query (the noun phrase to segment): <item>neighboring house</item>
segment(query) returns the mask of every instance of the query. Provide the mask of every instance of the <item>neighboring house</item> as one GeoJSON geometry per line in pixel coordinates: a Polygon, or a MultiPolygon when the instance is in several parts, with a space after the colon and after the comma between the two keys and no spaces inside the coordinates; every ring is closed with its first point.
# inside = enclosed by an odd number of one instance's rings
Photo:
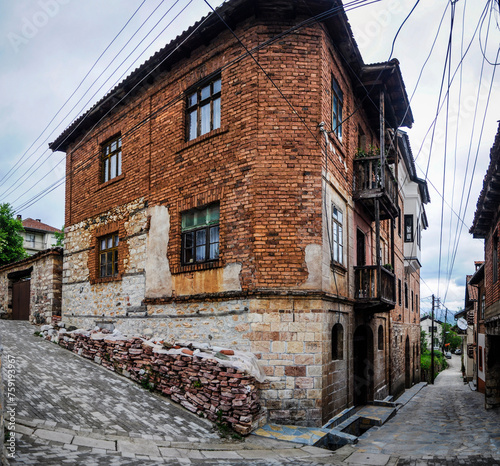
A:
{"type": "Polygon", "coordinates": [[[474,275],[466,275],[466,282],[465,306],[463,311],[455,314],[455,319],[464,318],[467,323],[467,328],[463,339],[462,350],[462,360],[464,368],[464,376],[467,381],[473,381],[479,391],[484,392],[484,342],[485,338],[484,331],[484,311],[485,301],[484,278],[484,262],[480,261],[475,261],[475,271],[474,275]],[[480,351],[478,348],[478,342],[480,342],[480,351]]]}
{"type": "Polygon", "coordinates": [[[478,373],[483,367],[485,382],[485,405],[487,409],[500,407],[500,294],[499,253],[500,219],[499,215],[500,207],[500,125],[490,152],[490,162],[483,183],[483,187],[478,200],[473,222],[470,232],[474,238],[481,238],[485,240],[484,277],[475,284],[479,285],[479,293],[478,297],[480,301],[477,320],[478,327],[477,356],[478,373]],[[484,339],[479,337],[484,330],[484,339]]]}
{"type": "Polygon", "coordinates": [[[22,220],[21,214],[16,217],[23,222],[24,232],[19,233],[24,237],[24,243],[23,245],[28,255],[33,255],[39,252],[56,246],[57,240],[55,233],[60,233],[62,231],[46,224],[42,223],[40,219],[35,219],[29,218],[22,220]]]}
{"type": "Polygon", "coordinates": [[[419,380],[420,231],[427,226],[423,204],[429,201],[427,185],[416,177],[407,135],[397,128],[412,126],[413,118],[397,60],[368,66],[363,62],[340,3],[315,0],[307,2],[228,0],[217,11],[251,52],[247,52],[215,13],[201,20],[152,57],[78,119],[49,146],[66,152],[66,217],[63,289],[63,320],[78,327],[115,326],[125,333],[155,335],[167,341],[198,341],[256,353],[269,380],[259,388],[271,422],[319,426],[345,408],[398,393],[419,380]],[[313,19],[335,5],[337,13],[313,19]]]}
{"type": "Polygon", "coordinates": [[[0,317],[15,320],[28,320],[33,323],[40,324],[50,323],[53,316],[61,316],[61,304],[63,257],[63,248],[52,248],[38,253],[20,261],[8,264],[0,267],[0,317]]]}
{"type": "Polygon", "coordinates": [[[476,270],[475,274],[471,276],[468,282],[469,286],[475,289],[476,302],[474,308],[473,320],[474,318],[473,331],[474,371],[474,381],[479,392],[485,393],[485,341],[485,311],[486,293],[484,281],[484,263],[480,263],[476,262],[476,270]]]}
{"type": "Polygon", "coordinates": [[[435,351],[436,350],[442,351],[443,341],[443,323],[439,320],[434,319],[434,341],[432,345],[432,318],[427,315],[420,319],[420,328],[426,333],[425,337],[427,349],[430,350],[433,346],[435,351]]]}

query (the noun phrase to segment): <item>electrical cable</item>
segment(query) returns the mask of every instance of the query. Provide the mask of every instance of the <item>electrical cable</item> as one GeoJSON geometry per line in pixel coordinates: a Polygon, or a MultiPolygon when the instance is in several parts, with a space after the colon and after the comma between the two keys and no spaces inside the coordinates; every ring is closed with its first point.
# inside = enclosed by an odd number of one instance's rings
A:
{"type": "MultiPolygon", "coordinates": [[[[50,126],[58,115],[80,88],[101,59],[111,46],[121,34],[142,7],[147,0],[143,0],[132,15],[125,24],[115,36],[96,60],[77,86],[76,88],[51,119],[39,135],[11,168],[0,180],[0,186],[2,186],[6,178],[8,179],[11,172],[15,173],[19,167],[17,165],[22,166],[25,162],[20,163],[35,144],[42,137],[44,133],[50,126]]],[[[35,151],[36,152],[41,146],[40,144],[35,151]]],[[[32,154],[25,160],[29,160],[32,154]]],[[[43,145],[47,140],[47,139],[41,144],[43,145]]],[[[53,130],[50,134],[51,134],[55,131],[53,130]]],[[[59,127],[60,122],[57,127],[59,127]]]]}

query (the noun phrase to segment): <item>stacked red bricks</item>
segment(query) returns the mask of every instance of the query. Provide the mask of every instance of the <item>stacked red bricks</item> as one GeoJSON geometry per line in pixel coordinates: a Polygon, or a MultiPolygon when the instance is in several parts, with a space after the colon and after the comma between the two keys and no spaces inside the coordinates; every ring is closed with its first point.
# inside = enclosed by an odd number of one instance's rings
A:
{"type": "Polygon", "coordinates": [[[215,422],[226,422],[238,433],[245,435],[250,433],[255,422],[261,416],[261,408],[254,378],[237,369],[223,366],[214,359],[197,357],[192,351],[186,348],[181,350],[182,354],[170,354],[158,353],[140,338],[124,340],[105,339],[97,340],[83,334],[71,334],[64,337],[60,336],[59,345],[99,364],[141,383],[145,388],[161,392],[190,411],[215,422]]]}

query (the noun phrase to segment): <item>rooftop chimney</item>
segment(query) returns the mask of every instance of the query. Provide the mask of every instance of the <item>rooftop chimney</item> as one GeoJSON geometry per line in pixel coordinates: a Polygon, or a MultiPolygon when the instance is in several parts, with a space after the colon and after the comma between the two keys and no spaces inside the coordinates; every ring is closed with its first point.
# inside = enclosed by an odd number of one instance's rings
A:
{"type": "Polygon", "coordinates": [[[41,219],[36,219],[37,222],[41,222],[41,219]]]}

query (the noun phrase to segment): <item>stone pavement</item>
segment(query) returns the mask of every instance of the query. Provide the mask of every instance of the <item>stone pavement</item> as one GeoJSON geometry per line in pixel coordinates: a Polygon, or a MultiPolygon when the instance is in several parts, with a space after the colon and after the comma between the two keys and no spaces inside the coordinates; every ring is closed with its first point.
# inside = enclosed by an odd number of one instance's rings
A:
{"type": "Polygon", "coordinates": [[[15,458],[9,460],[11,464],[82,465],[141,465],[165,464],[174,465],[196,464],[219,465],[263,465],[340,463],[338,457],[328,450],[251,436],[242,441],[221,439],[211,423],[162,397],[145,390],[139,385],[34,335],[36,328],[28,323],[1,320],[0,325],[0,337],[4,350],[3,359],[14,357],[16,398],[15,403],[6,403],[7,407],[13,407],[17,434],[15,458]]]}
{"type": "Polygon", "coordinates": [[[137,384],[34,335],[35,327],[25,322],[0,321],[0,339],[4,349],[3,359],[14,356],[16,397],[15,405],[5,399],[6,408],[13,407],[17,434],[15,458],[10,464],[55,465],[185,465],[297,465],[409,465],[500,465],[500,412],[484,412],[483,396],[462,383],[458,371],[459,357],[453,356],[452,368],[439,375],[435,385],[423,388],[401,408],[396,416],[380,427],[374,427],[361,436],[357,446],[345,446],[335,452],[251,435],[243,441],[221,439],[218,433],[209,422],[172,403],[166,398],[150,393],[137,384]]]}
{"type": "Polygon", "coordinates": [[[454,355],[449,362],[450,368],[439,374],[434,385],[429,385],[421,390],[399,410],[398,414],[381,427],[374,427],[361,436],[353,451],[357,454],[375,454],[399,457],[398,465],[410,465],[433,464],[437,465],[484,464],[500,464],[500,411],[485,411],[484,406],[484,394],[470,390],[469,384],[464,384],[461,378],[460,368],[461,364],[460,356],[454,355]]]}

